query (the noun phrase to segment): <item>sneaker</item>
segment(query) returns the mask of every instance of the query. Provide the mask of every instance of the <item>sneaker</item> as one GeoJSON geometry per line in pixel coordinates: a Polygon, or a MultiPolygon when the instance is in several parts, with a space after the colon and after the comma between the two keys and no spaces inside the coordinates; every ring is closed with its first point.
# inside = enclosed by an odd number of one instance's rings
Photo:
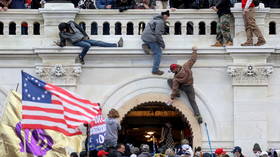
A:
{"type": "Polygon", "coordinates": [[[212,47],[223,47],[223,44],[218,41],[213,45],[210,46],[212,47]]]}
{"type": "Polygon", "coordinates": [[[229,41],[223,45],[226,47],[227,46],[233,46],[233,45],[232,41],[229,41]]]}
{"type": "Polygon", "coordinates": [[[199,124],[203,123],[203,120],[201,116],[199,115],[197,116],[195,116],[199,124]]]}
{"type": "Polygon", "coordinates": [[[84,59],[83,57],[79,56],[79,60],[82,65],[84,65],[85,64],[84,59]]]}
{"type": "Polygon", "coordinates": [[[155,72],[152,72],[152,74],[157,75],[163,75],[164,73],[165,72],[159,70],[155,72]]]}
{"type": "Polygon", "coordinates": [[[118,42],[117,45],[118,43],[118,47],[123,47],[123,38],[121,37],[118,42]]]}
{"type": "Polygon", "coordinates": [[[261,46],[265,44],[267,42],[264,40],[257,40],[259,41],[255,44],[253,45],[256,46],[261,46]]]}
{"type": "Polygon", "coordinates": [[[146,44],[142,44],[142,49],[143,49],[145,54],[148,55],[152,54],[151,53],[151,51],[148,45],[146,44]]]}
{"type": "Polygon", "coordinates": [[[242,43],[241,46],[253,46],[253,43],[251,42],[244,42],[246,43],[242,43]]]}

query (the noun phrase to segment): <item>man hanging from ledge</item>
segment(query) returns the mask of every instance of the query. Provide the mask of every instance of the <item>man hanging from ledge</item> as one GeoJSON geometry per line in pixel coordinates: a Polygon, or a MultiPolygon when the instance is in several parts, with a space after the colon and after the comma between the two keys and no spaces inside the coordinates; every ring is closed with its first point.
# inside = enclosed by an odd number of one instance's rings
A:
{"type": "Polygon", "coordinates": [[[66,23],[60,23],[58,26],[59,30],[60,42],[55,42],[58,46],[62,47],[66,45],[66,40],[70,41],[74,46],[78,46],[83,48],[82,52],[79,55],[79,59],[81,64],[85,64],[84,59],[84,58],[91,46],[108,47],[123,47],[123,40],[121,37],[118,42],[119,43],[109,43],[101,41],[93,40],[92,41],[82,27],[77,24],[73,21],[70,21],[66,23]]]}
{"type": "Polygon", "coordinates": [[[172,90],[171,98],[169,99],[172,99],[166,103],[171,104],[172,104],[174,100],[176,97],[180,97],[179,90],[179,89],[183,91],[184,91],[187,96],[192,107],[196,117],[200,125],[203,121],[199,111],[198,107],[195,100],[195,92],[193,86],[193,80],[192,71],[191,69],[195,62],[196,62],[197,56],[197,49],[198,48],[194,47],[192,48],[192,52],[193,50],[191,58],[182,66],[177,64],[171,64],[170,67],[170,71],[175,74],[173,79],[169,79],[167,80],[168,84],[172,90]]]}

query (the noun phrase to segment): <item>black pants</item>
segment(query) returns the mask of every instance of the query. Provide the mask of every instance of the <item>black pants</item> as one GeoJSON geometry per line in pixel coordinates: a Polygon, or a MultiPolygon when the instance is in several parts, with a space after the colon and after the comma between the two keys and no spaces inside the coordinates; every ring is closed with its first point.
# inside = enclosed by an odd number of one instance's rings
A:
{"type": "MultiPolygon", "coordinates": [[[[188,98],[192,108],[193,108],[193,110],[196,116],[200,116],[200,112],[196,103],[195,98],[195,92],[193,86],[194,85],[191,85],[181,84],[179,87],[180,90],[184,91],[188,98]]],[[[167,81],[170,88],[172,88],[173,81],[172,79],[168,79],[167,81]]]]}

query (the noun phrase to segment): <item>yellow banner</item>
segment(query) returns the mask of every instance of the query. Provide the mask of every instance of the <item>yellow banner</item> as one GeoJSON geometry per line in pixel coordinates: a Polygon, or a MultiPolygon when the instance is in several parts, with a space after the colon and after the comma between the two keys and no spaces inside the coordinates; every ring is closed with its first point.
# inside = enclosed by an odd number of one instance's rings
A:
{"type": "Polygon", "coordinates": [[[36,156],[30,153],[25,153],[21,151],[27,150],[41,152],[47,152],[43,157],[68,157],[71,152],[80,152],[84,146],[85,136],[81,135],[77,136],[66,136],[61,133],[50,130],[41,130],[41,132],[37,132],[34,130],[27,130],[29,131],[20,130],[21,113],[22,111],[21,97],[19,93],[11,91],[8,96],[4,106],[4,111],[0,123],[0,157],[22,157],[26,156],[31,157],[36,156]],[[48,145],[47,143],[52,143],[48,145]],[[47,137],[49,138],[42,138],[47,137]]]}

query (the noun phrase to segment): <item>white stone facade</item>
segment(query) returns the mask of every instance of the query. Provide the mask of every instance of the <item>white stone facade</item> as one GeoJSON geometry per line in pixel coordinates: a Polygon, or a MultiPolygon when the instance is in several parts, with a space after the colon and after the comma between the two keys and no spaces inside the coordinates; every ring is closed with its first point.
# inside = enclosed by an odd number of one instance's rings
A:
{"type": "MultiPolygon", "coordinates": [[[[47,4],[45,8],[37,10],[11,10],[0,13],[0,20],[4,25],[3,35],[0,35],[0,103],[2,108],[8,91],[17,88],[21,81],[20,71],[22,70],[40,78],[69,89],[95,102],[100,102],[103,106],[105,113],[112,107],[117,108],[121,113],[129,110],[133,105],[137,105],[144,101],[166,101],[171,91],[166,82],[167,78],[171,78],[173,74],[167,73],[169,64],[174,63],[183,64],[191,55],[191,47],[194,45],[198,46],[198,60],[193,68],[196,96],[197,102],[203,118],[207,122],[213,147],[222,147],[228,150],[237,145],[241,146],[247,156],[252,156],[252,147],[255,142],[259,142],[263,149],[280,147],[280,122],[278,118],[280,110],[280,51],[279,47],[280,31],[280,9],[259,8],[257,12],[257,21],[268,42],[264,47],[243,47],[237,46],[245,40],[244,27],[242,20],[242,12],[238,5],[232,9],[235,18],[233,27],[234,46],[223,48],[211,48],[209,45],[215,42],[215,35],[211,35],[211,23],[217,20],[217,15],[211,10],[180,10],[171,13],[170,22],[170,35],[163,36],[166,44],[160,68],[166,72],[162,77],[151,75],[152,57],[143,54],[141,48],[141,41],[139,33],[139,22],[147,23],[153,15],[159,14],[160,10],[130,10],[124,13],[108,10],[84,10],[74,9],[72,5],[47,4]],[[125,43],[123,48],[92,48],[87,55],[83,66],[76,62],[76,57],[81,50],[80,48],[71,46],[60,48],[53,45],[53,41],[58,39],[58,31],[57,26],[61,21],[73,20],[86,23],[86,32],[91,35],[91,27],[92,22],[96,22],[98,26],[97,35],[92,34],[90,38],[113,42],[117,41],[119,37],[123,37],[125,43]],[[24,21],[28,23],[28,35],[20,35],[20,24],[24,21]],[[110,25],[110,35],[102,35],[102,24],[107,21],[110,25]],[[9,35],[9,25],[12,21],[16,23],[16,35],[9,35]],[[40,35],[33,35],[33,22],[38,22],[40,26],[40,35]],[[115,25],[118,21],[122,24],[121,31],[122,35],[115,35],[115,25]],[[127,25],[130,21],[134,24],[133,35],[127,35],[127,25]],[[175,35],[175,22],[181,22],[181,34],[175,35]],[[187,34],[187,22],[193,22],[193,35],[187,34]],[[268,28],[271,23],[275,23],[276,34],[271,33],[268,28]],[[199,26],[200,21],[205,23],[205,35],[199,33],[203,32],[199,26]]],[[[195,120],[188,99],[184,96],[175,102],[179,110],[183,112],[192,125],[196,141],[194,145],[202,145],[204,150],[208,150],[207,136],[203,125],[199,126],[195,120]]]]}

